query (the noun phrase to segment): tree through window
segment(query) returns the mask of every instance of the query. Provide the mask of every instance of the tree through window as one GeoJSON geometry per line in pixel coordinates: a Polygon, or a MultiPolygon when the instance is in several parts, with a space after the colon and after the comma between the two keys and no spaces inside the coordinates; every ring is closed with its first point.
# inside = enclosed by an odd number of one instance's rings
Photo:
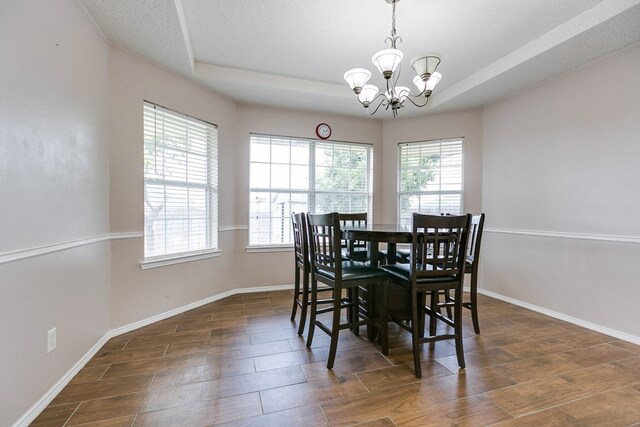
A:
{"type": "Polygon", "coordinates": [[[411,225],[412,213],[431,214],[439,214],[443,213],[458,214],[462,212],[463,172],[463,139],[458,139],[405,143],[399,144],[398,199],[398,222],[411,225]]]}
{"type": "Polygon", "coordinates": [[[324,141],[264,135],[251,135],[250,174],[250,199],[249,244],[258,246],[265,245],[292,245],[290,212],[310,212],[314,213],[341,212],[366,212],[371,216],[372,200],[372,145],[368,144],[324,141]]]}

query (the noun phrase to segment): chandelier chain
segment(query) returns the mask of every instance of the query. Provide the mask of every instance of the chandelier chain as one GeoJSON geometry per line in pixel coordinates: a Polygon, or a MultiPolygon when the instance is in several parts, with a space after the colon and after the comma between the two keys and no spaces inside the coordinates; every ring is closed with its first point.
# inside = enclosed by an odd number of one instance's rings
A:
{"type": "Polygon", "coordinates": [[[391,48],[395,49],[398,47],[396,46],[398,41],[402,41],[401,37],[397,36],[396,29],[396,1],[394,0],[392,3],[392,22],[391,37],[388,37],[387,40],[390,41],[391,47],[391,48]]]}
{"type": "Polygon", "coordinates": [[[391,30],[392,37],[395,37],[396,35],[396,2],[394,1],[392,5],[392,32],[391,30]]]}

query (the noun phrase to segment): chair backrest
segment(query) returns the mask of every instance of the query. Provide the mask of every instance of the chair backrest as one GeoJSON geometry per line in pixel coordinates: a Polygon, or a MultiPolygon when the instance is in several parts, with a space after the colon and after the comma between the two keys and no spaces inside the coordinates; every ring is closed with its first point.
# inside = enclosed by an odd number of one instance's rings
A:
{"type": "Polygon", "coordinates": [[[485,217],[484,213],[479,214],[473,214],[471,219],[470,230],[467,248],[466,256],[466,260],[472,264],[476,264],[479,258],[482,235],[485,217]]]}
{"type": "Polygon", "coordinates": [[[471,215],[454,216],[448,215],[425,215],[413,213],[411,268],[412,279],[417,280],[428,277],[452,277],[462,281],[464,276],[467,243],[470,227],[471,215]]]}
{"type": "Polygon", "coordinates": [[[340,225],[344,227],[345,226],[367,226],[367,212],[361,213],[338,213],[340,225]]]}
{"type": "Polygon", "coordinates": [[[310,265],[310,259],[308,239],[307,232],[308,234],[307,217],[306,213],[295,213],[291,212],[291,218],[293,230],[295,263],[303,269],[308,269],[310,265]]]}
{"type": "MultiPolygon", "coordinates": [[[[341,228],[350,227],[367,227],[367,211],[362,213],[338,213],[339,220],[341,228]]],[[[353,256],[355,248],[367,249],[367,242],[363,241],[348,241],[344,239],[342,241],[342,246],[348,248],[348,256],[353,256]]]]}
{"type": "Polygon", "coordinates": [[[313,215],[312,213],[307,215],[310,254],[312,267],[312,272],[324,272],[336,275],[334,277],[340,277],[342,269],[341,242],[341,237],[340,224],[338,214],[334,213],[313,215]]]}

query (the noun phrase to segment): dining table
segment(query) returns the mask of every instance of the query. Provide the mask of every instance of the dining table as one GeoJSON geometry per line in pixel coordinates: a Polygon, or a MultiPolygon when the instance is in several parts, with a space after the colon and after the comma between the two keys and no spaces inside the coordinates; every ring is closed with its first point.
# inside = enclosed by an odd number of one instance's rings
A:
{"type": "MultiPolygon", "coordinates": [[[[396,262],[396,252],[397,244],[401,243],[410,244],[412,241],[412,228],[411,224],[378,224],[374,223],[362,226],[350,225],[343,226],[341,229],[343,239],[347,240],[362,241],[367,242],[368,259],[371,266],[379,266],[381,259],[379,249],[379,243],[387,243],[387,251],[386,260],[387,264],[392,264],[396,262]]],[[[404,292],[398,287],[390,287],[388,298],[388,308],[389,312],[400,312],[407,313],[411,305],[408,292],[404,292]]],[[[362,289],[363,297],[367,305],[367,311],[375,315],[377,311],[378,301],[381,301],[382,295],[375,294],[368,295],[366,290],[362,289]]],[[[367,336],[370,341],[374,341],[377,337],[377,330],[373,327],[367,327],[367,336]]]]}
{"type": "Polygon", "coordinates": [[[345,240],[367,241],[368,245],[368,258],[371,266],[378,266],[380,263],[380,256],[378,248],[380,243],[387,243],[387,263],[392,264],[396,262],[396,245],[399,243],[412,243],[412,228],[410,224],[374,224],[376,223],[363,226],[345,226],[341,228],[342,236],[345,240]]]}

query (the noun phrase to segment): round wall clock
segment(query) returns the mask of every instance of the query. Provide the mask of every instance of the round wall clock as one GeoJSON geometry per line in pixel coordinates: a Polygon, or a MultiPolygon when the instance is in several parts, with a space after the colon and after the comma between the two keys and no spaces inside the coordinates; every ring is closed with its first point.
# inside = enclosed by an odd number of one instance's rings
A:
{"type": "Polygon", "coordinates": [[[316,135],[321,139],[328,139],[331,135],[331,129],[329,125],[325,123],[321,123],[317,125],[316,130],[316,135]]]}

